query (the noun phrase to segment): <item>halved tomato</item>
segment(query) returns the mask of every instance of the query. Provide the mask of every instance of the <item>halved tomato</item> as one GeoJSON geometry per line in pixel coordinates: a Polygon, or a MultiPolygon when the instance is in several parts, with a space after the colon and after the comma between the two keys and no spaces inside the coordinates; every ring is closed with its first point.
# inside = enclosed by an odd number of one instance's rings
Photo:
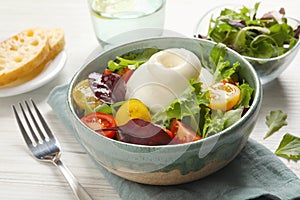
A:
{"type": "Polygon", "coordinates": [[[201,137],[191,128],[177,119],[173,119],[170,127],[170,131],[174,134],[174,137],[171,143],[174,144],[179,144],[196,141],[201,139],[201,137]]]}
{"type": "Polygon", "coordinates": [[[227,82],[221,82],[213,85],[208,88],[209,92],[209,95],[210,103],[209,107],[214,110],[219,110],[226,111],[232,109],[239,101],[241,96],[241,92],[239,88],[235,85],[227,82]]]}
{"type": "Polygon", "coordinates": [[[122,79],[125,81],[126,84],[133,73],[134,71],[134,70],[127,68],[127,70],[121,74],[122,79]]]}
{"type": "Polygon", "coordinates": [[[112,138],[115,136],[116,131],[99,131],[100,129],[114,127],[116,126],[116,123],[113,116],[109,114],[98,112],[93,112],[81,118],[81,121],[93,130],[98,130],[97,132],[107,137],[112,138]]]}

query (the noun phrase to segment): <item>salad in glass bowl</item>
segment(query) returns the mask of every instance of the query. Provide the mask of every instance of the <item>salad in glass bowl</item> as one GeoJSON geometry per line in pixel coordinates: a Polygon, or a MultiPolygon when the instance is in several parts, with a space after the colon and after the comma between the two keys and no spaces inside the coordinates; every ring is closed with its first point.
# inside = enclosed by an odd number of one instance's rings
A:
{"type": "Polygon", "coordinates": [[[299,49],[300,43],[299,39],[300,27],[300,21],[286,16],[286,12],[284,8],[280,8],[279,11],[269,11],[260,16],[257,14],[261,3],[256,3],[253,8],[234,4],[224,5],[214,8],[201,17],[201,18],[196,26],[194,34],[195,37],[223,43],[228,47],[236,51],[249,61],[253,65],[259,76],[263,84],[270,82],[279,76],[288,66],[293,60],[299,49]]]}
{"type": "Polygon", "coordinates": [[[225,46],[221,44],[216,44],[211,51],[208,61],[201,60],[191,51],[184,48],[170,48],[164,49],[152,48],[138,49],[116,57],[106,63],[104,71],[91,72],[73,88],[72,94],[76,107],[77,115],[85,125],[99,134],[112,139],[127,143],[143,145],[172,145],[192,142],[203,139],[218,133],[229,127],[239,120],[247,111],[251,105],[254,89],[236,73],[240,70],[240,63],[225,60],[225,46]]]}

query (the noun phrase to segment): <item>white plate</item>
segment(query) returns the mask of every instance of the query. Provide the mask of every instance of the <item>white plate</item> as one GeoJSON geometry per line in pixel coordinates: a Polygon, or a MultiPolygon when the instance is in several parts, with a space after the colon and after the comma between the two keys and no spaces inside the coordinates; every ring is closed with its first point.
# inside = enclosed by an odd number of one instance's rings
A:
{"type": "Polygon", "coordinates": [[[5,97],[12,96],[28,92],[38,88],[44,85],[54,79],[57,74],[62,70],[65,64],[67,59],[67,55],[65,51],[64,50],[58,54],[55,58],[55,59],[49,62],[45,67],[41,73],[39,74],[34,78],[26,82],[19,85],[14,86],[0,87],[0,97],[5,97]]]}

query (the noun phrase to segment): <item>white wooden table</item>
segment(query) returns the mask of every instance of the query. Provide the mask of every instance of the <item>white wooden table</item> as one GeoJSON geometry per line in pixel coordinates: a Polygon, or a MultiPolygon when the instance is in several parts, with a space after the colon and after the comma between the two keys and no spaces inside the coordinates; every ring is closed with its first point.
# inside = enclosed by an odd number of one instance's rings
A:
{"type": "MultiPolygon", "coordinates": [[[[62,159],[82,184],[95,199],[119,199],[119,196],[84,152],[81,147],[58,119],[46,103],[46,99],[51,89],[57,85],[66,84],[88,56],[98,44],[93,31],[86,1],[62,0],[0,0],[0,37],[18,32],[24,29],[36,26],[55,27],[62,27],[66,34],[66,50],[68,59],[64,69],[52,82],[40,88],[25,94],[10,97],[0,98],[0,199],[28,199],[32,200],[55,199],[73,199],[72,193],[63,177],[55,167],[46,163],[42,163],[32,158],[21,136],[12,113],[11,105],[16,104],[23,99],[34,98],[60,142],[63,150],[62,159]]],[[[260,142],[273,151],[277,148],[284,133],[288,132],[300,136],[299,124],[300,120],[300,77],[300,55],[298,54],[294,61],[282,75],[271,84],[264,88],[264,96],[259,120],[251,137],[260,142]],[[280,132],[266,140],[262,139],[267,130],[265,123],[265,117],[270,111],[276,109],[281,109],[288,114],[288,126],[282,128],[280,132]]],[[[165,28],[179,33],[191,38],[193,34],[193,29],[199,18],[204,12],[217,5],[223,4],[224,0],[209,1],[193,0],[167,0],[166,21],[165,28]]],[[[290,16],[300,19],[299,1],[293,0],[283,0],[277,1],[269,0],[262,3],[263,7],[268,9],[273,8],[278,10],[282,5],[290,16]]],[[[300,177],[300,164],[283,160],[290,169],[300,177]]],[[[254,1],[241,0],[240,3],[253,5],[254,1]]]]}

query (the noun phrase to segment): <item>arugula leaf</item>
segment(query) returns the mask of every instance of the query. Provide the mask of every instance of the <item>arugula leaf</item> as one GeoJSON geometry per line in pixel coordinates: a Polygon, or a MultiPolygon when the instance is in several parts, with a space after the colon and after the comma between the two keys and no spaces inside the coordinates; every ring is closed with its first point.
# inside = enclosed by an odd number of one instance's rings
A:
{"type": "Polygon", "coordinates": [[[289,38],[292,38],[293,36],[293,29],[288,25],[284,23],[280,24],[276,24],[272,26],[269,28],[271,33],[270,32],[270,37],[272,37],[276,42],[278,46],[283,46],[287,40],[288,42],[289,38]]]}
{"type": "Polygon", "coordinates": [[[276,155],[287,159],[290,160],[296,160],[294,161],[300,160],[300,138],[292,135],[288,133],[286,133],[280,143],[280,144],[275,152],[276,155]]]}
{"type": "Polygon", "coordinates": [[[279,46],[277,49],[273,46],[277,44],[276,43],[272,37],[265,35],[259,35],[252,40],[249,46],[250,46],[247,53],[250,56],[260,58],[270,58],[270,57],[279,55],[280,50],[279,46]]]}
{"type": "Polygon", "coordinates": [[[266,116],[266,125],[270,128],[264,137],[264,139],[265,139],[272,135],[273,133],[277,131],[282,127],[287,125],[286,118],[287,120],[287,114],[280,110],[276,110],[278,111],[272,111],[271,110],[270,115],[266,116]]]}

